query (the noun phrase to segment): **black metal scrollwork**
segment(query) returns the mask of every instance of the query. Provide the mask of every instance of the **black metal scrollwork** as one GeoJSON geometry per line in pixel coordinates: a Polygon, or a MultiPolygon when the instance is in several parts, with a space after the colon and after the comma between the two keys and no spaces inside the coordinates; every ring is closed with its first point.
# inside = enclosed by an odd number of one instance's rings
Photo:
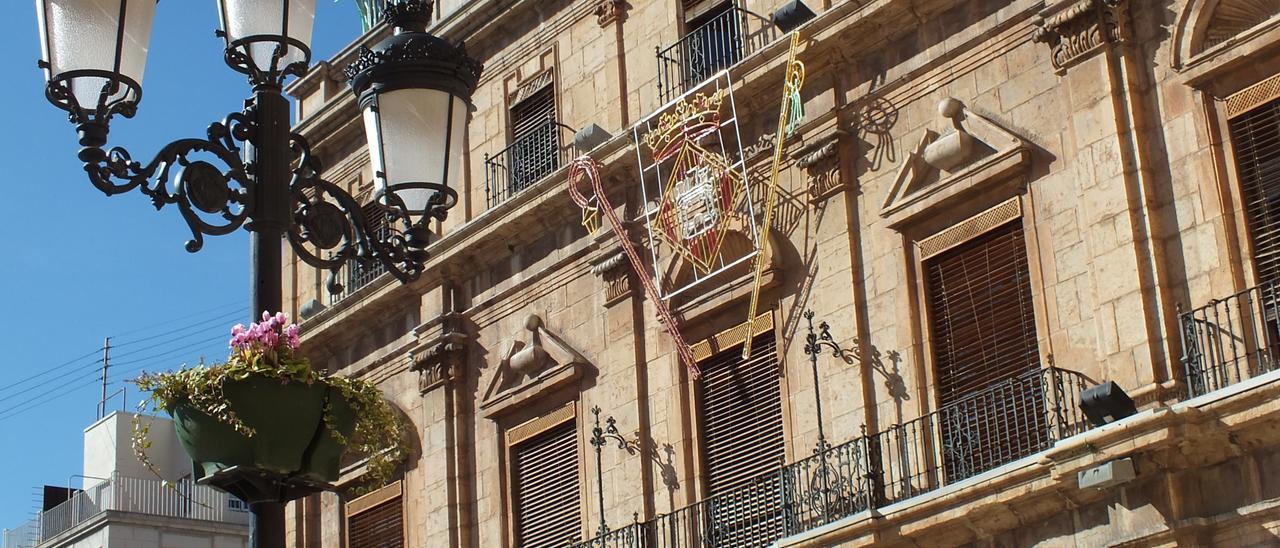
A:
{"type": "Polygon", "coordinates": [[[208,127],[206,139],[190,138],[177,140],[166,145],[146,164],[134,161],[126,148],[114,147],[104,153],[100,147],[91,146],[81,151],[84,167],[92,184],[108,196],[125,193],[136,189],[150,198],[157,211],[170,204],[177,207],[192,233],[192,239],[185,244],[186,251],[195,252],[202,248],[204,235],[223,235],[233,232],[244,224],[252,207],[252,184],[240,155],[239,142],[245,142],[253,136],[253,125],[246,113],[234,113],[208,127]],[[201,156],[217,161],[225,167],[217,166],[201,156]]]}
{"type": "Polygon", "coordinates": [[[426,219],[440,217],[429,213],[416,223],[412,219],[409,211],[395,193],[387,192],[381,198],[386,221],[391,229],[378,235],[372,219],[368,219],[361,204],[340,187],[319,177],[322,168],[302,136],[293,134],[291,144],[299,158],[290,187],[295,203],[293,226],[288,235],[291,246],[301,259],[312,266],[331,271],[326,285],[331,293],[340,293],[343,288],[339,280],[339,269],[353,259],[365,267],[378,261],[401,282],[409,282],[421,275],[427,255],[425,249],[430,231],[425,225],[426,219]]]}

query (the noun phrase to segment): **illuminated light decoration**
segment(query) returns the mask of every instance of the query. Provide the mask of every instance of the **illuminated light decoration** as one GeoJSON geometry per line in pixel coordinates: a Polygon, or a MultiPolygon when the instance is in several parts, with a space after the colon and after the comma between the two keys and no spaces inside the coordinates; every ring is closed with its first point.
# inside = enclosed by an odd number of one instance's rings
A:
{"type": "Polygon", "coordinates": [[[645,207],[642,214],[649,234],[648,244],[652,260],[652,277],[661,300],[668,300],[689,290],[731,268],[745,264],[759,253],[759,240],[756,229],[730,78],[723,70],[701,86],[690,91],[634,126],[633,131],[645,207]],[[725,243],[735,233],[746,237],[749,250],[744,254],[727,256],[725,243]],[[689,276],[681,277],[685,264],[689,276]]]}
{"type": "MultiPolygon", "coordinates": [[[[750,325],[748,333],[754,332],[754,324],[758,310],[758,304],[763,281],[769,235],[777,203],[778,189],[778,180],[786,138],[796,130],[803,118],[803,105],[800,95],[805,76],[804,64],[797,59],[798,51],[800,47],[800,33],[792,33],[786,74],[784,80],[784,92],[778,120],[778,136],[775,141],[773,158],[768,186],[764,216],[760,229],[760,252],[756,257],[752,290],[747,321],[750,325]]],[[[743,346],[743,359],[749,359],[751,351],[752,343],[749,336],[743,346]]]]}
{"type": "Polygon", "coordinates": [[[666,303],[659,295],[658,289],[647,275],[640,255],[612,205],[608,200],[599,175],[599,164],[588,156],[582,156],[571,162],[568,174],[568,191],[571,198],[583,211],[583,224],[593,236],[600,228],[599,218],[601,209],[618,237],[624,253],[645,290],[648,297],[654,304],[664,329],[672,339],[679,357],[685,364],[694,380],[700,377],[700,371],[692,350],[679,331],[679,324],[666,303]],[[579,183],[584,177],[590,184],[591,193],[589,197],[578,188],[579,183]],[[594,229],[588,224],[590,219],[594,219],[594,229]]]}

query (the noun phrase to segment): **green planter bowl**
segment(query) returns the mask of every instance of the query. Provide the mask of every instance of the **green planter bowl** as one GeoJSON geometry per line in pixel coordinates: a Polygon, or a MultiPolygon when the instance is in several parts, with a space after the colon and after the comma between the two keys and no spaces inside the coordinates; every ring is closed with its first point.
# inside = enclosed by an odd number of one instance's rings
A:
{"type": "Polygon", "coordinates": [[[354,430],[356,419],[355,410],[340,389],[329,387],[327,391],[329,410],[328,425],[323,425],[314,444],[306,456],[301,474],[305,479],[325,483],[333,483],[338,477],[342,456],[347,448],[333,434],[330,427],[338,432],[344,439],[350,440],[354,430]]]}
{"type": "Polygon", "coordinates": [[[243,423],[256,433],[251,437],[243,436],[232,427],[189,405],[179,404],[171,411],[179,441],[194,462],[196,480],[233,466],[255,468],[280,474],[292,475],[303,471],[308,450],[324,426],[322,416],[327,385],[317,383],[311,385],[258,376],[252,376],[243,380],[225,382],[223,390],[229,406],[243,423]]]}

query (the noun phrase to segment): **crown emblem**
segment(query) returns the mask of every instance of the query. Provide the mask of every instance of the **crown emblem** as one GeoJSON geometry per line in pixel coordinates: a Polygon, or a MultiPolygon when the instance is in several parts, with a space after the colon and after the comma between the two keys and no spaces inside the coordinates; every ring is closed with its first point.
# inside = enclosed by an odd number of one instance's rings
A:
{"type": "Polygon", "coordinates": [[[719,112],[727,92],[723,88],[711,94],[699,93],[689,99],[681,99],[669,112],[662,114],[655,128],[644,136],[643,140],[649,147],[658,161],[665,160],[679,150],[681,143],[687,140],[696,142],[704,136],[715,131],[720,127],[721,117],[719,112]]]}

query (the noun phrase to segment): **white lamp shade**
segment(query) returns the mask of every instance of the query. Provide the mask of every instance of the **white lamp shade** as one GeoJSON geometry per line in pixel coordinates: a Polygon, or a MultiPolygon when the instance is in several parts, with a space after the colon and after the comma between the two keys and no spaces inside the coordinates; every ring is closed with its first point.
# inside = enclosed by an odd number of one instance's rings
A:
{"type": "MultiPolygon", "coordinates": [[[[223,31],[228,45],[238,40],[257,37],[270,38],[285,38],[294,40],[309,50],[315,16],[316,0],[219,0],[223,31]]],[[[254,63],[261,70],[270,70],[273,53],[281,42],[274,40],[261,40],[248,44],[248,52],[254,63]]],[[[294,45],[290,45],[279,60],[276,68],[282,68],[292,63],[307,61],[308,54],[294,45]]]]}
{"type": "MultiPolygon", "coordinates": [[[[469,108],[464,100],[442,90],[405,88],[382,92],[365,108],[363,114],[374,176],[375,191],[381,195],[389,186],[404,183],[433,183],[449,186],[461,176],[465,132],[469,108]]],[[[408,189],[396,192],[410,211],[421,211],[436,191],[427,189],[408,189]]]]}
{"type": "Polygon", "coordinates": [[[43,58],[47,63],[46,80],[66,79],[73,96],[82,108],[93,109],[99,102],[100,96],[114,74],[131,80],[139,88],[133,89],[126,85],[111,91],[104,102],[108,104],[125,100],[137,101],[142,82],[156,4],[156,0],[37,0],[36,4],[43,58]],[[77,74],[72,71],[100,71],[95,74],[77,74]]]}

